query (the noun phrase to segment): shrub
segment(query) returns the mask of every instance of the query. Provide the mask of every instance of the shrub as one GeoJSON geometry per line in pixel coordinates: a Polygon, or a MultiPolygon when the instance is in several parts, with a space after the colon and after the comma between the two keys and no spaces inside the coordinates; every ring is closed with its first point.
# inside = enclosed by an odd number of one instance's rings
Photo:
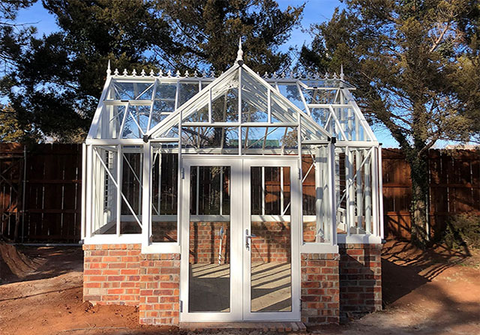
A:
{"type": "Polygon", "coordinates": [[[480,215],[471,213],[463,213],[452,216],[447,223],[444,240],[447,245],[452,248],[457,248],[461,246],[466,246],[470,248],[480,248],[480,215]]]}

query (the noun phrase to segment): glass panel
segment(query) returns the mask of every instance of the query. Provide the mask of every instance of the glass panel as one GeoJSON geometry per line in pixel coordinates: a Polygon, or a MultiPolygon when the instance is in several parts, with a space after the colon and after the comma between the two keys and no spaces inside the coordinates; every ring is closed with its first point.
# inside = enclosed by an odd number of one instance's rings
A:
{"type": "Polygon", "coordinates": [[[174,101],[155,100],[153,106],[151,123],[149,129],[153,128],[155,126],[162,121],[169,115],[174,112],[175,108],[175,105],[174,101]]]}
{"type": "Polygon", "coordinates": [[[303,218],[303,242],[316,242],[317,229],[319,234],[324,235],[322,227],[317,227],[315,205],[316,207],[316,197],[315,174],[315,169],[313,156],[303,155],[302,158],[302,184],[303,218]]]}
{"type": "Polygon", "coordinates": [[[113,100],[151,100],[153,92],[153,83],[131,83],[113,82],[113,92],[112,96],[113,100]]]}
{"type": "Polygon", "coordinates": [[[155,97],[156,100],[168,101],[175,102],[176,90],[177,85],[172,83],[159,83],[156,90],[155,97]]]}
{"type": "Polygon", "coordinates": [[[301,97],[301,93],[300,93],[297,85],[295,84],[286,84],[288,85],[279,84],[279,89],[280,93],[301,110],[306,113],[306,108],[301,97]]]}
{"type": "Polygon", "coordinates": [[[272,94],[271,97],[271,121],[274,123],[284,122],[293,123],[297,122],[297,112],[285,105],[279,98],[272,94]]]}
{"type": "Polygon", "coordinates": [[[178,172],[178,154],[174,153],[168,153],[160,148],[154,148],[152,170],[152,242],[177,242],[178,238],[177,233],[177,206],[178,172]]]}
{"type": "MultiPolygon", "coordinates": [[[[213,98],[212,105],[212,122],[238,122],[238,89],[235,87],[228,89],[225,93],[213,98]]],[[[207,112],[208,114],[208,107],[207,112]]]]}
{"type": "Polygon", "coordinates": [[[116,148],[98,147],[94,147],[93,164],[93,186],[93,204],[92,209],[93,213],[92,218],[92,231],[94,235],[101,234],[116,234],[117,212],[117,204],[118,190],[115,184],[117,179],[117,168],[118,160],[116,148]]]}
{"type": "Polygon", "coordinates": [[[143,155],[140,153],[133,153],[123,152],[123,167],[122,190],[122,194],[126,198],[122,197],[120,234],[128,234],[141,233],[141,228],[134,216],[134,213],[140,220],[142,199],[142,169],[143,171],[142,161],[143,155]],[[126,199],[128,201],[128,206],[125,200],[126,199]]]}
{"type": "Polygon", "coordinates": [[[129,108],[130,115],[132,119],[134,118],[136,122],[133,126],[132,124],[133,130],[134,128],[139,126],[143,133],[146,133],[148,125],[151,107],[150,103],[149,105],[145,105],[135,106],[130,105],[129,108]]]}
{"type": "MultiPolygon", "coordinates": [[[[123,121],[125,112],[125,106],[106,106],[106,109],[104,111],[105,115],[103,118],[108,117],[108,130],[109,134],[102,134],[101,138],[117,138],[120,131],[121,125],[123,121]]],[[[100,129],[103,127],[99,127],[100,129]]]]}
{"type": "Polygon", "coordinates": [[[268,122],[268,97],[267,88],[259,83],[259,82],[244,71],[242,79],[242,122],[268,122]]]}
{"type": "Polygon", "coordinates": [[[194,111],[189,111],[189,115],[183,119],[183,122],[208,122],[208,105],[206,105],[194,111]]]}
{"type": "Polygon", "coordinates": [[[290,183],[285,181],[290,179],[290,167],[251,167],[251,196],[252,200],[251,205],[251,236],[249,240],[251,253],[251,312],[287,312],[292,311],[291,256],[291,224],[289,215],[282,215],[282,207],[289,207],[290,197],[290,183]],[[274,217],[259,217],[253,213],[259,213],[258,201],[259,197],[258,183],[262,188],[261,193],[263,201],[262,211],[274,217]]]}
{"type": "Polygon", "coordinates": [[[308,104],[335,104],[338,100],[338,89],[329,89],[331,90],[324,89],[320,89],[312,88],[314,89],[309,89],[301,88],[304,95],[305,99],[308,104]]]}
{"type": "Polygon", "coordinates": [[[180,83],[179,86],[179,100],[177,105],[177,109],[196,94],[199,92],[199,83],[180,83]]]}
{"type": "Polygon", "coordinates": [[[190,176],[191,189],[190,194],[190,215],[189,235],[190,239],[189,266],[189,312],[230,312],[230,306],[230,204],[230,167],[195,167],[191,167],[190,176]]]}
{"type": "Polygon", "coordinates": [[[222,153],[222,150],[228,150],[232,152],[238,152],[238,129],[235,127],[182,127],[182,148],[209,149],[208,152],[213,153],[222,153]],[[220,149],[216,151],[213,149],[220,149]]]}
{"type": "Polygon", "coordinates": [[[294,149],[298,147],[297,132],[296,128],[290,127],[244,127],[242,130],[242,149],[245,154],[258,154],[260,149],[294,149]]]}

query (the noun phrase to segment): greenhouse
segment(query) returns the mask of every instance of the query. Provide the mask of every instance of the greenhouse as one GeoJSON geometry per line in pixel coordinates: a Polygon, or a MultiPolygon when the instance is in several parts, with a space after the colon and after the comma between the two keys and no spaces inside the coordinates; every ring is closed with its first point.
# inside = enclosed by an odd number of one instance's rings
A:
{"type": "Polygon", "coordinates": [[[381,147],[353,97],[354,87],[346,82],[343,71],[337,76],[278,74],[257,74],[244,63],[240,46],[236,62],[223,74],[120,71],[108,68],[105,86],[84,147],[84,186],[82,235],[85,253],[84,299],[99,304],[126,304],[139,306],[141,323],[177,325],[182,322],[279,321],[303,322],[308,324],[337,323],[344,312],[359,313],[381,309],[380,253],[383,236],[381,161],[381,147]],[[347,290],[354,285],[360,290],[347,290]]]}

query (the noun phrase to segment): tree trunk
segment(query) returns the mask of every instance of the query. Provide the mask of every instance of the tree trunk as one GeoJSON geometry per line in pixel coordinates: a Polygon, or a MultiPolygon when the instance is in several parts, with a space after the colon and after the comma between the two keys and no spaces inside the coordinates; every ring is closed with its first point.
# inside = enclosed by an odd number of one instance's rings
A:
{"type": "Polygon", "coordinates": [[[406,157],[411,169],[412,191],[412,199],[410,212],[411,214],[411,239],[413,243],[421,247],[425,247],[429,241],[428,214],[429,185],[428,154],[418,155],[418,152],[412,152],[406,157]]]}

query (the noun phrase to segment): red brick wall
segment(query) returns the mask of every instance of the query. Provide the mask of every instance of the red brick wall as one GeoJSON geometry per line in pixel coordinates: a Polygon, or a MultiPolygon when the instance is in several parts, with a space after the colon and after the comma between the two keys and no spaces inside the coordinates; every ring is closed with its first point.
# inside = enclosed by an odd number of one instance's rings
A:
{"type": "Polygon", "coordinates": [[[139,323],[144,324],[173,325],[178,325],[179,321],[179,295],[180,273],[180,254],[147,254],[141,255],[140,270],[140,293],[139,316],[139,323]]]}
{"type": "Polygon", "coordinates": [[[120,244],[116,245],[83,245],[85,255],[84,260],[84,300],[89,301],[95,304],[107,304],[138,305],[139,301],[140,258],[141,244],[120,244]]]}
{"type": "Polygon", "coordinates": [[[83,245],[85,254],[84,263],[84,301],[88,301],[94,304],[139,305],[140,323],[147,324],[178,325],[179,319],[179,292],[180,270],[180,254],[141,254],[141,244],[116,244],[112,245],[83,245]]]}
{"type": "Polygon", "coordinates": [[[331,323],[339,323],[340,310],[339,301],[339,254],[301,254],[301,279],[302,321],[308,325],[331,323]]]}
{"type": "Polygon", "coordinates": [[[340,259],[340,309],[342,318],[351,318],[382,309],[381,276],[381,253],[382,245],[355,244],[339,245],[340,259]]]}

